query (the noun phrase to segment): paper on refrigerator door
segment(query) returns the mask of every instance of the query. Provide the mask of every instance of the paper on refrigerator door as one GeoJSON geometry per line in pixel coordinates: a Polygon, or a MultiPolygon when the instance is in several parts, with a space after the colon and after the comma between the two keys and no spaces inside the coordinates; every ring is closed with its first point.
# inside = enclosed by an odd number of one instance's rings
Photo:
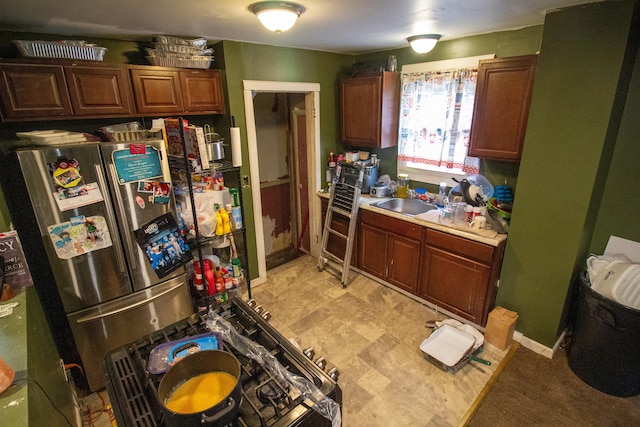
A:
{"type": "Polygon", "coordinates": [[[62,259],[69,259],[90,252],[112,246],[109,230],[104,217],[100,216],[91,216],[89,217],[79,216],[71,218],[69,221],[47,227],[49,235],[54,247],[57,256],[62,259]]]}

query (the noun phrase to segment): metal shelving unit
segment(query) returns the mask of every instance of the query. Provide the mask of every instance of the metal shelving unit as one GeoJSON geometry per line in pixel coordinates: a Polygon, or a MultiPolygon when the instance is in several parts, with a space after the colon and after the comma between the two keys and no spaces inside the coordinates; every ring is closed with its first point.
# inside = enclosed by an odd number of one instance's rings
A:
{"type": "MultiPolygon", "coordinates": [[[[245,219],[242,192],[242,179],[239,167],[234,167],[232,163],[224,160],[218,160],[212,165],[211,169],[197,172],[192,171],[186,154],[182,156],[169,156],[169,162],[172,173],[172,179],[176,197],[181,196],[189,199],[192,212],[183,212],[182,215],[192,215],[193,230],[184,237],[197,259],[204,260],[205,253],[224,252],[224,248],[228,248],[229,254],[228,261],[231,262],[234,250],[241,262],[243,276],[237,286],[241,290],[246,292],[251,299],[251,292],[248,257],[246,247],[246,228],[244,224],[245,219]],[[195,209],[194,184],[205,180],[206,177],[219,172],[223,175],[225,188],[237,188],[238,202],[242,212],[243,226],[221,236],[206,236],[202,234],[198,222],[198,216],[195,209]],[[229,242],[220,246],[221,240],[229,242]]],[[[192,294],[196,300],[196,305],[204,304],[208,306],[219,304],[229,298],[227,290],[211,295],[207,294],[206,285],[204,291],[198,291],[195,286],[191,286],[192,294]]],[[[182,119],[180,119],[180,134],[183,146],[183,153],[187,152],[182,119]]],[[[219,256],[222,262],[223,257],[219,256]]]]}

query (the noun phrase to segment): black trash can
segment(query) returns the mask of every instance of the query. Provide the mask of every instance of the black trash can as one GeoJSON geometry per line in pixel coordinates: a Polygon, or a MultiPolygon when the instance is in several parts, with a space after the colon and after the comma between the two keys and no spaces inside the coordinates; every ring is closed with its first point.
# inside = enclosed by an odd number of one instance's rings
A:
{"type": "Polygon", "coordinates": [[[591,289],[588,276],[585,271],[579,278],[578,302],[568,358],[569,365],[573,372],[587,384],[607,394],[622,397],[634,396],[640,394],[640,311],[625,306],[603,296],[591,289]]]}

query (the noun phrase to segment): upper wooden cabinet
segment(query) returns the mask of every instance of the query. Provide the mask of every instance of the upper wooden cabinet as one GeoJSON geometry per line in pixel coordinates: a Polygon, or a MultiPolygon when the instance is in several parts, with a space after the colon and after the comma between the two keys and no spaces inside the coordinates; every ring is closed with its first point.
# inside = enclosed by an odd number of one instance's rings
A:
{"type": "Polygon", "coordinates": [[[221,76],[220,70],[209,69],[205,70],[179,69],[148,66],[129,66],[137,113],[143,115],[180,114],[224,114],[224,107],[221,76]]]}
{"type": "Polygon", "coordinates": [[[534,81],[537,62],[537,55],[524,56],[483,60],[479,62],[477,85],[469,148],[468,156],[518,162],[521,157],[534,81]]]}
{"type": "Polygon", "coordinates": [[[73,113],[66,83],[63,67],[53,65],[0,63],[0,70],[2,77],[2,90],[0,90],[0,98],[2,105],[2,117],[4,121],[15,120],[23,120],[27,119],[71,116],[73,113]]]}
{"type": "Polygon", "coordinates": [[[111,116],[115,115],[130,116],[133,112],[128,77],[125,70],[118,66],[74,66],[65,68],[65,73],[73,110],[75,116],[111,116]]]}
{"type": "Polygon", "coordinates": [[[184,107],[186,112],[211,112],[219,114],[224,114],[225,110],[222,86],[222,74],[221,70],[213,69],[207,70],[186,70],[180,71],[180,77],[184,107]]]}
{"type": "Polygon", "coordinates": [[[224,114],[224,102],[221,70],[182,69],[148,66],[130,66],[88,61],[33,59],[19,60],[0,60],[0,111],[3,121],[27,121],[81,118],[108,118],[146,116],[216,114],[224,114]]]}
{"type": "Polygon", "coordinates": [[[127,74],[121,67],[96,63],[82,64],[67,61],[55,64],[50,62],[18,62],[9,61],[0,63],[0,71],[2,75],[2,90],[0,94],[3,121],[62,119],[80,116],[106,117],[131,116],[133,112],[127,74]]]}
{"type": "Polygon", "coordinates": [[[397,146],[400,94],[400,72],[381,72],[362,76],[343,78],[341,82],[341,138],[343,143],[350,146],[373,148],[384,148],[397,146]]]}

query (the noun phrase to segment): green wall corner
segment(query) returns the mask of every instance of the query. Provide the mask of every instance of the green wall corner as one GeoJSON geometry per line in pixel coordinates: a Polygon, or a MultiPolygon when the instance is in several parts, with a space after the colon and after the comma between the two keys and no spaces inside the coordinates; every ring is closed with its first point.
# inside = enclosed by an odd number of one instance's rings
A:
{"type": "Polygon", "coordinates": [[[517,329],[529,338],[550,347],[554,345],[563,327],[566,299],[571,286],[586,258],[602,193],[602,186],[598,181],[608,169],[620,114],[620,102],[627,92],[619,93],[619,88],[624,87],[624,67],[634,7],[633,1],[599,3],[572,7],[549,13],[546,18],[538,67],[521,165],[519,170],[517,192],[496,303],[518,312],[520,316],[517,329]]]}

